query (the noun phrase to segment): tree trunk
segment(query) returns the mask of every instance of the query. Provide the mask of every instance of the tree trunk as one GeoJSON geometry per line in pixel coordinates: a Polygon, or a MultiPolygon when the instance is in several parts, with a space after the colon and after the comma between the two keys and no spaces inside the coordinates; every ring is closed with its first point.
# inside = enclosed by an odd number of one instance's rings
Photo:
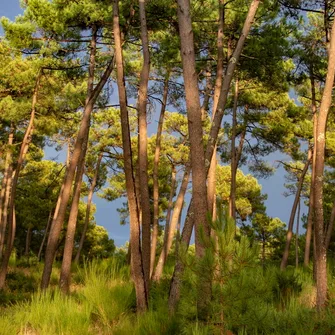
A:
{"type": "Polygon", "coordinates": [[[335,216],[335,200],[332,207],[331,215],[326,233],[325,242],[326,250],[328,250],[332,235],[333,231],[335,216]]]}
{"type": "Polygon", "coordinates": [[[14,126],[12,122],[11,124],[10,131],[8,139],[8,146],[5,161],[4,173],[3,177],[1,193],[0,216],[0,260],[2,257],[2,255],[5,238],[5,235],[7,224],[8,207],[9,203],[10,195],[12,180],[13,167],[12,166],[12,148],[14,137],[14,126]]]}
{"type": "Polygon", "coordinates": [[[42,277],[41,288],[45,289],[48,287],[52,270],[52,267],[56,252],[59,238],[64,221],[66,211],[71,193],[72,185],[78,163],[86,137],[87,129],[89,129],[90,123],[90,117],[95,103],[103,87],[107,81],[114,67],[114,57],[110,62],[100,80],[94,89],[88,101],[85,105],[84,111],[77,137],[75,143],[70,163],[67,169],[65,177],[63,182],[64,184],[59,207],[58,215],[54,215],[49,235],[47,247],[45,255],[45,264],[42,277]]]}
{"type": "Polygon", "coordinates": [[[25,249],[24,256],[28,256],[29,254],[31,241],[32,235],[32,228],[30,227],[28,227],[26,237],[25,249]]]}
{"type": "Polygon", "coordinates": [[[316,304],[318,309],[325,307],[327,295],[327,278],[326,259],[327,257],[325,243],[324,218],[323,207],[323,185],[324,171],[326,127],[328,115],[332,99],[332,92],[334,80],[335,68],[335,21],[334,21],[331,33],[329,52],[327,75],[321,102],[317,125],[317,132],[315,141],[316,145],[315,172],[314,191],[315,207],[315,229],[316,253],[317,273],[316,279],[317,283],[317,295],[316,304]]]}
{"type": "Polygon", "coordinates": [[[296,263],[296,268],[298,268],[299,264],[299,231],[300,215],[301,203],[300,205],[300,200],[299,198],[298,209],[297,217],[296,230],[296,241],[295,245],[296,263]]]}
{"type": "Polygon", "coordinates": [[[141,25],[141,35],[143,55],[143,64],[140,76],[140,80],[138,96],[138,109],[139,131],[139,141],[138,143],[139,147],[138,154],[139,158],[140,196],[142,215],[142,247],[143,267],[147,294],[149,291],[150,271],[151,227],[151,221],[150,200],[148,182],[148,165],[147,142],[147,95],[150,67],[150,61],[149,46],[145,8],[145,0],[139,0],[139,10],[141,25]]]}
{"type": "Polygon", "coordinates": [[[308,168],[312,158],[312,153],[310,148],[308,152],[308,157],[302,172],[299,178],[297,189],[294,201],[292,208],[290,217],[289,221],[285,247],[280,267],[281,271],[285,269],[287,265],[289,254],[290,245],[292,237],[292,234],[294,222],[295,217],[298,204],[300,200],[300,196],[305,176],[308,170],[308,168]]]}
{"type": "Polygon", "coordinates": [[[16,193],[19,175],[25,159],[26,154],[28,150],[32,137],[33,130],[34,128],[35,112],[37,101],[38,94],[40,86],[40,81],[42,76],[42,72],[40,71],[37,76],[33,94],[32,99],[32,105],[29,123],[25,132],[21,146],[19,156],[17,162],[15,171],[12,182],[11,189],[9,204],[8,230],[8,234],[5,253],[2,261],[0,273],[0,289],[4,288],[7,273],[8,269],[8,265],[13,246],[13,240],[15,236],[16,229],[15,216],[15,203],[16,193]]]}
{"type": "MultiPolygon", "coordinates": [[[[85,168],[85,158],[88,145],[90,125],[89,123],[85,134],[80,156],[78,161],[75,182],[74,191],[68,223],[67,228],[64,250],[59,284],[60,288],[63,293],[68,294],[70,289],[71,272],[71,268],[75,234],[77,225],[77,221],[80,199],[82,181],[85,168]]],[[[96,29],[95,25],[92,29],[92,37],[90,45],[90,59],[86,104],[87,104],[93,91],[94,85],[94,77],[96,61],[95,62],[96,53],[97,27],[96,29]]]]}
{"type": "MultiPolygon", "coordinates": [[[[312,168],[312,174],[310,187],[309,204],[308,217],[307,221],[306,236],[306,240],[304,258],[304,266],[308,268],[310,261],[310,255],[311,243],[312,231],[314,219],[314,192],[315,170],[315,161],[316,153],[315,155],[316,145],[314,141],[313,151],[312,168]]],[[[313,138],[316,139],[317,121],[316,93],[315,90],[315,81],[314,76],[312,73],[310,77],[311,81],[312,105],[313,129],[313,138]]]]}
{"type": "MultiPolygon", "coordinates": [[[[203,258],[205,254],[206,243],[210,236],[210,227],[207,220],[207,212],[208,208],[207,199],[207,184],[206,186],[207,172],[205,164],[203,137],[203,133],[200,102],[197,76],[195,62],[195,58],[193,34],[189,0],[178,0],[178,14],[179,32],[181,44],[181,52],[186,101],[188,125],[188,130],[190,145],[191,164],[192,170],[192,194],[194,207],[195,244],[196,254],[199,259],[203,258]]],[[[211,283],[200,275],[198,279],[198,299],[197,303],[198,311],[198,315],[207,320],[208,312],[208,307],[211,296],[211,283]]],[[[212,154],[208,161],[208,169],[212,158],[212,154]]]]}
{"type": "Polygon", "coordinates": [[[169,252],[172,245],[180,215],[183,206],[185,194],[186,193],[189,179],[189,175],[191,170],[189,163],[185,168],[184,176],[183,177],[178,196],[175,204],[171,221],[166,242],[166,246],[163,247],[157,264],[153,278],[154,281],[159,281],[162,274],[165,263],[169,252]]]}
{"type": "Polygon", "coordinates": [[[132,161],[132,156],[129,121],[127,106],[127,99],[124,78],[123,61],[119,20],[119,11],[118,0],[113,0],[113,29],[115,45],[115,52],[117,72],[117,81],[120,105],[121,117],[121,124],[125,174],[128,203],[130,218],[130,234],[131,256],[131,274],[135,286],[137,309],[138,312],[144,312],[148,307],[148,294],[144,274],[142,259],[142,253],[140,239],[139,211],[138,211],[136,195],[132,161]]]}
{"type": "Polygon", "coordinates": [[[229,216],[235,220],[236,220],[236,182],[237,164],[236,149],[235,145],[236,139],[237,117],[238,100],[239,88],[239,83],[237,77],[235,81],[234,101],[232,121],[232,125],[231,146],[231,183],[230,187],[229,206],[229,216]]]}
{"type": "MultiPolygon", "coordinates": [[[[182,275],[184,271],[184,263],[180,260],[180,255],[176,255],[176,263],[173,275],[171,281],[169,295],[168,304],[169,312],[173,314],[176,310],[177,305],[180,297],[180,292],[182,280],[182,275]]],[[[194,215],[193,204],[192,199],[187,212],[187,216],[184,225],[181,238],[180,244],[184,245],[187,252],[190,241],[194,224],[194,215]]]]}
{"type": "Polygon", "coordinates": [[[38,253],[38,261],[42,260],[41,259],[41,256],[44,246],[48,232],[51,223],[52,217],[52,208],[49,213],[49,215],[47,223],[44,234],[43,233],[43,237],[38,253]]]}
{"type": "Polygon", "coordinates": [[[83,230],[79,244],[77,252],[75,258],[75,263],[79,263],[80,257],[81,252],[83,247],[86,236],[86,234],[88,227],[90,219],[91,207],[94,191],[95,188],[98,180],[99,172],[100,167],[103,156],[103,152],[102,151],[99,155],[96,167],[95,172],[89,192],[87,202],[85,218],[83,230]]]}
{"type": "Polygon", "coordinates": [[[164,88],[163,97],[158,126],[156,138],[155,154],[154,158],[153,177],[153,228],[151,250],[151,254],[150,261],[151,259],[150,270],[150,278],[152,275],[155,264],[156,252],[157,244],[157,240],[159,232],[159,180],[158,171],[160,154],[161,144],[161,138],[163,127],[164,117],[166,108],[168,93],[169,74],[167,74],[164,84],[164,88]]]}

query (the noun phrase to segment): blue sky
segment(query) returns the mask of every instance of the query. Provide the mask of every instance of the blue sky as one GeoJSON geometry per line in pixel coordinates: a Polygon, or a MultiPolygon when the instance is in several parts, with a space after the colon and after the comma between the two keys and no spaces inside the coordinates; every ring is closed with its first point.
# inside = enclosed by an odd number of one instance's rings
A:
{"type": "MultiPolygon", "coordinates": [[[[264,192],[268,194],[268,200],[266,201],[267,211],[268,215],[272,217],[279,217],[283,222],[288,222],[293,201],[293,197],[284,198],[285,189],[283,185],[285,181],[284,177],[285,173],[284,169],[280,167],[275,174],[275,175],[265,180],[259,180],[264,192]]],[[[116,209],[122,202],[121,201],[110,203],[97,197],[93,197],[97,208],[96,215],[96,220],[97,224],[104,226],[108,231],[111,238],[113,238],[118,246],[122,245],[128,240],[129,234],[129,226],[120,226],[119,221],[119,215],[116,209]]],[[[22,12],[19,1],[15,0],[0,0],[0,16],[6,16],[12,20],[22,12]]],[[[277,166],[276,160],[289,160],[280,153],[270,154],[267,161],[273,166],[277,166]]],[[[54,158],[59,154],[49,148],[46,152],[46,159],[54,158]]],[[[301,214],[306,213],[306,208],[302,203],[302,209],[301,214]]],[[[61,153],[58,158],[62,161],[64,160],[61,153]]],[[[152,122],[152,127],[154,127],[157,122],[152,122]]]]}

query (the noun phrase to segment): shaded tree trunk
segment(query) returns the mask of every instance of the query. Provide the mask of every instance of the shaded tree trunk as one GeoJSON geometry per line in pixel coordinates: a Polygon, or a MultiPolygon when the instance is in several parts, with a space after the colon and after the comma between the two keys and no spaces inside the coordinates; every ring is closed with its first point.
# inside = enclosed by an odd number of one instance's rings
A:
{"type": "Polygon", "coordinates": [[[326,265],[327,259],[325,241],[323,202],[323,185],[324,171],[326,127],[328,115],[332,99],[332,91],[334,82],[335,66],[335,20],[332,29],[329,50],[327,75],[323,93],[318,117],[316,138],[314,139],[316,144],[315,170],[314,193],[314,197],[315,203],[314,207],[315,211],[315,229],[316,255],[315,261],[317,264],[316,278],[317,286],[317,295],[316,304],[318,309],[322,309],[326,305],[327,291],[327,272],[326,265]]]}
{"type": "Polygon", "coordinates": [[[300,200],[299,198],[298,209],[297,215],[296,232],[296,241],[295,246],[296,264],[296,268],[298,268],[299,264],[299,231],[300,215],[301,203],[300,205],[300,200]]]}
{"type": "Polygon", "coordinates": [[[158,281],[160,280],[167,257],[173,242],[173,239],[175,235],[177,225],[179,220],[183,205],[185,196],[187,189],[189,179],[189,175],[191,170],[189,163],[186,167],[180,188],[179,193],[177,197],[172,216],[166,241],[166,245],[163,246],[154,274],[153,280],[158,281]]]}
{"type": "Polygon", "coordinates": [[[25,250],[24,255],[27,256],[29,255],[30,246],[31,242],[32,234],[32,228],[30,227],[28,227],[26,237],[25,250]]]}
{"type": "Polygon", "coordinates": [[[293,228],[297,207],[300,200],[300,196],[305,176],[308,170],[308,168],[312,158],[312,152],[310,148],[308,152],[308,157],[302,172],[301,173],[298,183],[294,201],[292,208],[290,217],[289,221],[285,247],[280,267],[281,271],[285,269],[287,265],[289,254],[290,245],[292,237],[293,228]]]}
{"type": "Polygon", "coordinates": [[[328,250],[332,235],[333,231],[334,224],[335,218],[335,200],[332,207],[332,209],[330,218],[326,232],[325,242],[326,250],[328,250]]]}
{"type": "Polygon", "coordinates": [[[113,0],[113,29],[115,45],[115,51],[117,74],[117,81],[120,105],[121,117],[121,124],[125,174],[128,203],[130,218],[130,235],[131,257],[131,274],[135,286],[137,310],[139,312],[144,312],[148,307],[148,294],[144,274],[142,259],[142,253],[140,239],[140,230],[139,213],[137,205],[134,176],[133,172],[131,142],[130,136],[129,121],[127,106],[127,99],[124,78],[123,60],[121,38],[119,22],[119,11],[118,0],[113,0]]]}
{"type": "Polygon", "coordinates": [[[15,171],[12,182],[10,195],[9,206],[8,229],[8,234],[5,253],[4,254],[1,266],[0,275],[0,289],[4,288],[8,267],[10,256],[12,251],[15,234],[16,230],[15,209],[15,205],[17,186],[19,177],[25,158],[27,152],[31,141],[33,132],[37,100],[40,86],[40,82],[42,75],[41,69],[37,76],[33,94],[32,99],[32,104],[30,118],[29,122],[22,141],[18,158],[15,171]]]}
{"type": "Polygon", "coordinates": [[[83,231],[81,237],[76,255],[74,261],[79,264],[80,256],[83,247],[86,236],[87,231],[90,219],[91,207],[94,192],[98,179],[101,162],[103,157],[102,151],[99,155],[96,167],[95,172],[89,192],[87,202],[83,231]]]}
{"type": "Polygon", "coordinates": [[[85,106],[83,115],[71,158],[63,183],[64,183],[62,195],[60,193],[60,202],[58,214],[54,216],[49,235],[45,256],[45,264],[42,277],[41,286],[42,289],[46,289],[49,284],[53,264],[61,231],[63,225],[66,212],[71,193],[72,185],[78,163],[86,137],[87,130],[90,125],[90,117],[95,103],[101,91],[108,79],[114,67],[114,57],[109,63],[99,82],[94,89],[85,106]]]}
{"type": "MultiPolygon", "coordinates": [[[[180,292],[182,280],[182,276],[184,271],[185,266],[181,259],[179,253],[176,257],[176,263],[171,281],[169,295],[168,303],[169,313],[175,313],[180,296],[180,292]]],[[[187,214],[182,232],[180,244],[185,246],[185,251],[187,251],[190,241],[194,224],[194,215],[193,204],[192,199],[188,209],[187,214]]],[[[179,250],[181,249],[179,246],[179,250]]]]}
{"type": "Polygon", "coordinates": [[[150,261],[151,259],[150,270],[150,276],[151,278],[154,269],[155,263],[157,242],[159,231],[159,180],[158,171],[160,154],[161,144],[161,138],[163,127],[164,117],[166,108],[168,93],[169,74],[167,74],[164,84],[164,88],[163,97],[158,126],[156,138],[155,154],[154,158],[153,177],[153,230],[152,235],[151,254],[150,261]]]}
{"type": "Polygon", "coordinates": [[[43,235],[42,242],[41,242],[37,257],[39,262],[41,260],[41,256],[44,246],[49,229],[52,219],[52,208],[49,213],[49,215],[47,223],[44,234],[43,235]]]}
{"type": "Polygon", "coordinates": [[[236,182],[237,164],[236,149],[235,145],[236,139],[237,117],[238,100],[239,88],[239,83],[236,77],[235,84],[234,97],[234,101],[232,121],[232,125],[231,146],[231,182],[230,186],[229,207],[229,216],[235,220],[236,220],[236,182]]]}

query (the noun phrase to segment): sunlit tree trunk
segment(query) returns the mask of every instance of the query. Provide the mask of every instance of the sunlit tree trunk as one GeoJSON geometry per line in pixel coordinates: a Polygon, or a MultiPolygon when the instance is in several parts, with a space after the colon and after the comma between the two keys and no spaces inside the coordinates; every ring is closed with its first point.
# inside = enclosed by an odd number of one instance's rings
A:
{"type": "Polygon", "coordinates": [[[317,265],[316,269],[317,295],[316,304],[318,309],[321,309],[325,306],[327,297],[327,258],[325,242],[324,217],[323,208],[323,191],[324,171],[325,149],[325,143],[327,120],[330,107],[332,100],[332,91],[334,82],[335,66],[335,20],[332,29],[329,50],[327,75],[323,93],[318,117],[316,137],[314,140],[316,145],[315,170],[314,193],[314,198],[315,202],[314,206],[315,212],[315,227],[316,257],[315,261],[317,265]]]}
{"type": "MultiPolygon", "coordinates": [[[[306,234],[305,250],[304,257],[304,266],[308,268],[310,261],[310,256],[311,242],[313,226],[314,218],[314,191],[315,169],[315,156],[316,158],[315,151],[316,147],[315,142],[313,148],[312,168],[312,172],[310,188],[309,203],[308,217],[307,221],[306,234]]],[[[316,93],[315,88],[315,80],[313,74],[311,74],[311,84],[312,106],[313,128],[313,138],[316,139],[317,121],[316,93]]]]}
{"type": "Polygon", "coordinates": [[[1,266],[0,275],[0,289],[4,288],[7,273],[8,269],[8,265],[13,246],[14,239],[16,230],[15,215],[15,205],[17,186],[20,173],[31,141],[34,127],[34,124],[38,94],[40,87],[40,82],[42,75],[42,71],[39,71],[36,81],[32,98],[32,106],[31,110],[30,119],[22,141],[18,158],[12,182],[10,196],[9,205],[8,228],[8,233],[6,247],[3,258],[1,266]]]}
{"type": "Polygon", "coordinates": [[[0,219],[0,259],[2,258],[2,254],[4,245],[6,228],[7,227],[8,213],[8,207],[10,198],[10,194],[12,182],[13,169],[12,162],[12,150],[11,146],[13,145],[14,138],[14,134],[15,128],[12,122],[8,139],[8,146],[5,161],[5,167],[3,179],[2,183],[1,196],[0,219]]]}
{"type": "Polygon", "coordinates": [[[164,118],[166,107],[168,95],[169,75],[167,73],[164,85],[163,98],[162,103],[158,125],[156,140],[153,173],[153,230],[152,235],[151,254],[150,261],[151,259],[150,270],[150,276],[151,278],[154,269],[155,263],[156,251],[159,228],[159,178],[158,173],[159,163],[161,144],[161,138],[163,127],[164,118]]]}
{"type": "Polygon", "coordinates": [[[117,81],[120,105],[121,117],[121,124],[124,162],[124,167],[130,219],[130,235],[131,257],[131,274],[135,286],[137,309],[138,312],[144,312],[148,307],[148,294],[144,274],[142,259],[142,253],[140,239],[140,230],[139,213],[137,205],[134,176],[133,172],[131,142],[130,136],[129,121],[127,106],[127,99],[124,78],[123,62],[121,38],[119,22],[119,11],[118,0],[113,0],[113,30],[115,45],[115,51],[117,74],[117,81]]]}
{"type": "Polygon", "coordinates": [[[285,247],[280,267],[282,271],[286,268],[288,260],[291,240],[292,238],[294,221],[296,214],[297,207],[300,200],[300,196],[305,176],[308,170],[308,168],[312,158],[312,152],[310,148],[308,152],[308,157],[304,167],[299,178],[297,189],[295,196],[294,202],[292,208],[290,217],[289,221],[285,247]]]}
{"type": "Polygon", "coordinates": [[[90,117],[95,103],[101,91],[108,79],[114,67],[114,57],[109,63],[99,82],[94,89],[88,101],[85,105],[84,111],[75,143],[71,159],[63,182],[64,184],[62,193],[59,195],[60,199],[59,212],[54,216],[49,234],[45,257],[45,265],[43,271],[41,286],[42,290],[48,287],[52,270],[52,267],[56,253],[60,233],[63,225],[66,212],[71,193],[72,185],[80,156],[85,142],[87,131],[90,125],[90,117]]]}

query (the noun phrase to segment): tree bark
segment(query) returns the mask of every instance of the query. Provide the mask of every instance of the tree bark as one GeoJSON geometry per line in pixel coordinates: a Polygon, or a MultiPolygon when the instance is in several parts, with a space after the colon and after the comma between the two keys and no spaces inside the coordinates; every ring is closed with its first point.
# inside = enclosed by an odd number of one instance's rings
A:
{"type": "Polygon", "coordinates": [[[140,239],[140,232],[139,213],[137,205],[134,176],[133,172],[131,142],[130,136],[129,121],[127,106],[127,99],[124,79],[123,58],[122,53],[121,38],[119,22],[119,11],[118,0],[113,0],[113,29],[115,45],[115,51],[117,74],[117,81],[120,105],[121,117],[121,124],[125,174],[128,203],[130,218],[130,235],[131,257],[131,274],[135,286],[137,309],[138,312],[144,312],[148,307],[148,294],[144,274],[142,259],[142,253],[140,239]]]}
{"type": "MultiPolygon", "coordinates": [[[[304,266],[308,268],[310,261],[311,240],[314,218],[314,192],[315,170],[315,163],[316,153],[315,155],[316,145],[314,141],[313,151],[312,168],[312,172],[310,188],[309,203],[309,207],[307,223],[306,234],[306,240],[304,258],[304,266]]],[[[315,81],[314,76],[312,73],[310,77],[311,81],[311,85],[312,105],[313,129],[313,138],[316,139],[317,121],[316,93],[315,88],[315,81]]]]}
{"type": "MultiPolygon", "coordinates": [[[[182,275],[184,271],[185,266],[181,259],[179,253],[176,257],[176,263],[173,275],[171,281],[169,294],[168,305],[169,311],[171,314],[175,313],[180,296],[180,292],[182,279],[182,275]]],[[[191,237],[194,224],[194,215],[193,204],[192,199],[187,212],[187,216],[184,225],[181,238],[180,244],[183,244],[186,248],[186,252],[189,245],[191,237]]]]}
{"type": "Polygon", "coordinates": [[[296,230],[295,252],[296,256],[296,268],[298,268],[299,264],[299,231],[300,215],[301,203],[300,205],[300,200],[299,198],[298,209],[297,217],[296,230]]]}
{"type": "Polygon", "coordinates": [[[32,235],[32,228],[30,227],[28,227],[26,237],[25,249],[24,256],[28,256],[29,254],[31,241],[32,235]]]}
{"type": "Polygon", "coordinates": [[[12,162],[12,147],[14,139],[14,133],[15,129],[13,123],[11,123],[9,136],[8,139],[8,146],[5,161],[4,173],[3,177],[1,193],[0,208],[0,260],[2,257],[2,255],[5,238],[5,234],[7,225],[7,220],[8,206],[10,197],[10,193],[12,181],[12,169],[13,171],[12,162]]]}
{"type": "MultiPolygon", "coordinates": [[[[79,159],[78,161],[75,179],[74,192],[70,212],[67,228],[61,271],[59,285],[62,292],[68,295],[70,288],[71,272],[71,268],[75,234],[76,230],[82,183],[85,167],[85,158],[88,145],[90,125],[90,121],[84,135],[84,139],[79,159]]],[[[95,60],[96,56],[96,50],[97,30],[96,26],[93,26],[92,31],[92,37],[90,45],[90,57],[86,104],[87,104],[93,91],[94,85],[94,77],[96,62],[95,60]]]]}
{"type": "Polygon", "coordinates": [[[41,260],[41,256],[44,246],[48,232],[51,223],[52,217],[52,208],[49,213],[49,215],[47,223],[44,234],[43,233],[43,238],[39,249],[37,257],[39,262],[41,260]]]}
{"type": "Polygon", "coordinates": [[[290,245],[292,237],[292,234],[294,222],[295,217],[298,204],[300,200],[300,196],[305,176],[308,170],[308,168],[312,158],[312,153],[310,148],[308,152],[308,157],[302,172],[301,173],[298,183],[294,201],[292,208],[290,217],[289,221],[285,247],[280,267],[281,271],[285,269],[287,265],[289,254],[290,245]]]}
{"type": "Polygon", "coordinates": [[[157,241],[159,230],[159,179],[158,172],[160,155],[161,143],[161,138],[163,127],[164,117],[166,108],[168,93],[169,74],[167,74],[164,84],[163,98],[162,103],[158,125],[156,140],[153,173],[153,230],[152,235],[151,254],[150,261],[151,259],[150,270],[150,276],[151,278],[154,268],[156,255],[157,241]]]}
{"type": "Polygon", "coordinates": [[[99,82],[94,89],[85,106],[83,115],[77,137],[75,143],[70,163],[67,169],[63,183],[64,183],[63,191],[60,195],[60,202],[58,214],[54,216],[50,231],[45,257],[45,264],[42,277],[41,288],[46,289],[49,284],[52,268],[52,267],[56,252],[60,233],[63,225],[67,207],[71,193],[72,185],[78,163],[85,140],[87,130],[90,125],[90,117],[95,103],[103,87],[107,81],[114,67],[114,57],[112,58],[99,82]]]}
{"type": "Polygon", "coordinates": [[[75,258],[75,263],[79,263],[80,257],[81,252],[83,247],[86,236],[86,234],[90,220],[91,206],[94,192],[98,179],[101,162],[103,157],[103,153],[102,151],[99,155],[96,167],[95,172],[89,192],[87,202],[83,231],[81,237],[78,248],[75,258]]]}
{"type": "Polygon", "coordinates": [[[317,125],[317,132],[315,141],[316,145],[315,176],[314,188],[315,212],[315,232],[316,252],[317,274],[316,278],[317,284],[317,295],[316,304],[318,309],[324,308],[326,304],[327,294],[327,272],[326,265],[327,259],[325,241],[323,202],[323,185],[324,171],[325,149],[325,142],[327,121],[328,115],[332,100],[332,91],[334,82],[335,66],[335,20],[332,29],[329,50],[327,75],[321,102],[317,125]]]}
{"type": "Polygon", "coordinates": [[[8,236],[6,245],[6,249],[4,255],[1,266],[0,275],[0,289],[4,288],[8,267],[9,261],[13,246],[13,241],[15,237],[16,228],[15,215],[15,203],[16,193],[19,175],[23,165],[27,151],[28,151],[30,142],[31,142],[34,125],[35,116],[38,94],[40,86],[40,82],[42,75],[42,71],[40,70],[37,76],[32,98],[32,104],[30,118],[27,128],[25,132],[21,146],[11,187],[11,191],[9,203],[8,231],[8,236]]]}
{"type": "Polygon", "coordinates": [[[161,277],[166,260],[169,252],[172,245],[176,230],[177,225],[179,220],[183,205],[185,196],[187,189],[189,179],[189,175],[191,170],[189,163],[185,168],[184,174],[177,199],[174,208],[173,213],[170,224],[167,238],[166,243],[162,249],[155,271],[153,278],[154,281],[159,281],[161,277]]]}
{"type": "Polygon", "coordinates": [[[145,0],[139,0],[139,10],[141,25],[141,34],[143,57],[143,64],[140,76],[140,81],[138,95],[138,109],[139,131],[139,156],[140,196],[142,215],[142,251],[144,275],[145,277],[146,291],[149,292],[150,271],[151,239],[151,221],[150,200],[148,182],[148,164],[147,141],[147,94],[150,69],[150,61],[149,44],[146,19],[145,6],[145,0]]]}
{"type": "Polygon", "coordinates": [[[232,125],[231,146],[231,183],[230,187],[229,206],[229,216],[235,220],[236,220],[236,182],[237,164],[236,149],[235,145],[236,139],[237,117],[238,100],[239,88],[239,83],[236,77],[235,84],[234,97],[234,101],[232,121],[232,125]]]}

